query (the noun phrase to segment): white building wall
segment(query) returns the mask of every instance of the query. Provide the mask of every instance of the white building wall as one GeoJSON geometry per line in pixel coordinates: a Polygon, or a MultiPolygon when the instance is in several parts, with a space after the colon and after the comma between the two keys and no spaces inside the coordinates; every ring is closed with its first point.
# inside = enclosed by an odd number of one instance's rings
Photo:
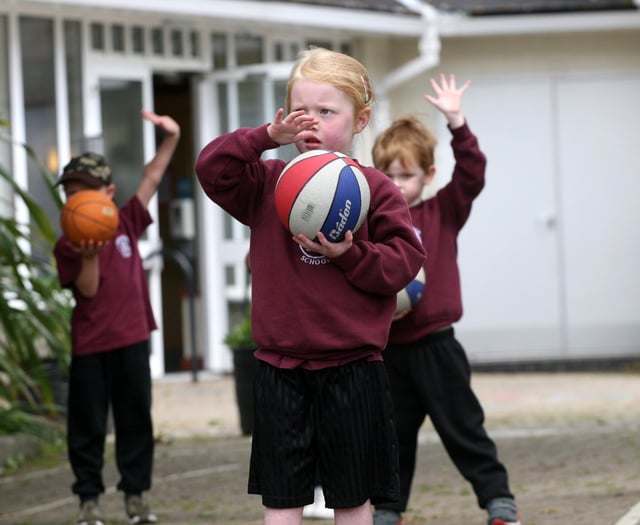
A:
{"type": "MultiPolygon", "coordinates": [[[[457,36],[449,23],[441,43],[440,64],[389,92],[386,108],[375,108],[373,125],[357,140],[354,155],[370,164],[370,149],[377,131],[387,123],[376,119],[378,109],[387,109],[390,118],[411,112],[418,114],[439,133],[438,165],[439,183],[446,182],[453,166],[444,122],[423,99],[429,77],[440,72],[455,72],[461,81],[470,78],[474,82],[464,100],[467,116],[489,158],[488,182],[460,239],[460,259],[466,312],[458,331],[473,361],[620,355],[640,352],[640,285],[633,266],[640,253],[634,227],[638,215],[632,198],[638,193],[633,152],[640,80],[640,30],[625,30],[491,36],[457,36]],[[598,206],[598,216],[590,212],[598,206]]],[[[384,23],[389,38],[375,32],[374,24],[365,25],[370,34],[359,33],[353,44],[354,54],[368,67],[377,89],[385,76],[418,56],[418,38],[404,37],[416,33],[416,22],[406,26],[384,23]]],[[[223,296],[211,301],[204,297],[198,325],[210,351],[205,353],[205,367],[225,371],[231,363],[219,336],[226,330],[228,319],[223,296]]],[[[164,60],[147,66],[165,71],[182,68],[205,73],[209,54],[204,52],[205,60],[164,60]]],[[[202,144],[216,132],[201,121],[208,113],[195,110],[193,123],[202,144]]],[[[213,242],[202,251],[205,262],[220,268],[219,245],[213,242]]],[[[222,273],[209,271],[202,287],[223,290],[222,273]]],[[[199,228],[213,228],[211,205],[200,207],[199,228]]],[[[202,110],[201,85],[193,93],[195,107],[202,110]]],[[[197,19],[193,27],[214,26],[214,20],[197,19]]],[[[12,117],[14,133],[20,129],[20,114],[12,117]]],[[[20,174],[22,161],[17,155],[13,163],[20,174]]],[[[13,59],[10,74],[14,80],[17,61],[13,59]]],[[[590,19],[607,21],[611,17],[594,15],[590,19]]],[[[21,105],[13,89],[13,108],[21,105]]],[[[89,107],[92,94],[85,93],[89,107]]],[[[629,21],[639,14],[628,13],[629,21]]]]}
{"type": "Polygon", "coordinates": [[[471,217],[460,237],[460,256],[465,314],[457,330],[473,362],[638,355],[640,351],[640,280],[634,267],[640,255],[640,239],[635,232],[640,215],[634,200],[640,188],[633,159],[636,115],[640,114],[640,34],[637,30],[616,32],[492,37],[443,38],[440,65],[392,93],[392,118],[413,111],[436,129],[440,139],[437,158],[439,185],[449,180],[453,162],[444,121],[423,99],[423,94],[431,89],[427,79],[442,72],[455,72],[460,82],[470,78],[473,82],[463,101],[469,122],[488,156],[487,186],[475,204],[471,217]]]}

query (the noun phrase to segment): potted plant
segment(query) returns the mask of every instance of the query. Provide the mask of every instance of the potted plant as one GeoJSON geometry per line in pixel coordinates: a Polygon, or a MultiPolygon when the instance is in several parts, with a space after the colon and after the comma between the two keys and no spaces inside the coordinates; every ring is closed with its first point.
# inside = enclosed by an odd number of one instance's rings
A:
{"type": "Polygon", "coordinates": [[[232,351],[234,371],[236,398],[238,405],[242,435],[251,435],[253,428],[254,413],[253,384],[257,362],[253,354],[258,347],[252,337],[250,307],[248,307],[242,320],[225,337],[224,341],[232,351]]]}

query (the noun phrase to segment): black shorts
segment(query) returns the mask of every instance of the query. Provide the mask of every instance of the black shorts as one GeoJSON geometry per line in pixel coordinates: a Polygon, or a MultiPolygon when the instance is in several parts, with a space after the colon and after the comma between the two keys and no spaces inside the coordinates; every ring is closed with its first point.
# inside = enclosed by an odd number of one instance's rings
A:
{"type": "Polygon", "coordinates": [[[263,506],[274,508],[296,508],[312,503],[317,473],[325,495],[326,505],[330,508],[355,508],[369,500],[374,504],[395,501],[399,498],[398,449],[394,423],[393,406],[384,365],[381,361],[373,362],[362,360],[345,365],[314,371],[300,369],[279,369],[263,362],[259,363],[254,386],[255,416],[248,488],[249,494],[261,494],[263,506]]]}

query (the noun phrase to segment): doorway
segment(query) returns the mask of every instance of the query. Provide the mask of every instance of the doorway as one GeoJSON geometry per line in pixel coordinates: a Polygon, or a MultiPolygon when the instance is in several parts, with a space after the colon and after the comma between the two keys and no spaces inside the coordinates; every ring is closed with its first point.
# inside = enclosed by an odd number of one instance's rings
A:
{"type": "MultiPolygon", "coordinates": [[[[167,254],[177,254],[190,262],[196,292],[199,287],[196,280],[197,272],[197,262],[195,240],[186,238],[177,231],[172,221],[172,203],[177,200],[191,199],[194,203],[194,190],[197,184],[194,173],[194,146],[192,130],[192,108],[191,81],[189,75],[173,73],[164,75],[153,75],[153,83],[154,112],[169,115],[181,126],[181,138],[158,192],[158,220],[163,252],[167,254]]],[[[190,313],[189,288],[184,269],[176,262],[175,258],[165,255],[163,261],[161,279],[164,352],[165,373],[177,372],[192,369],[191,355],[194,337],[190,328],[189,316],[197,313],[190,313]]],[[[198,355],[197,362],[198,368],[202,368],[202,344],[196,344],[198,355]]],[[[156,134],[156,147],[161,142],[162,134],[156,134]]]]}

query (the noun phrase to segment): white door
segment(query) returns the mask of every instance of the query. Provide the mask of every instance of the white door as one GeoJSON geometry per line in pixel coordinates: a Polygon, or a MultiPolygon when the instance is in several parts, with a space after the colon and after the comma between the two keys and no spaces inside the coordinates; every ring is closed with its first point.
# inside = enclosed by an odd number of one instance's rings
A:
{"type": "Polygon", "coordinates": [[[640,351],[640,246],[638,198],[640,187],[637,150],[638,146],[637,117],[640,113],[640,73],[612,73],[605,76],[579,75],[561,79],[557,87],[560,187],[562,199],[562,235],[564,240],[565,278],[568,346],[571,355],[616,356],[640,351]]]}
{"type": "MultiPolygon", "coordinates": [[[[559,296],[561,285],[558,252],[554,132],[551,121],[552,84],[548,79],[507,80],[495,78],[476,78],[464,98],[465,114],[488,159],[485,188],[475,202],[469,220],[459,236],[459,252],[464,314],[457,331],[471,360],[480,362],[557,356],[558,349],[564,347],[561,327],[563,322],[559,296]]],[[[442,129],[438,149],[438,175],[448,179],[453,166],[449,132],[442,129]]]]}
{"type": "MultiPolygon", "coordinates": [[[[249,229],[233,219],[210,201],[200,190],[197,194],[199,215],[200,277],[205,334],[205,367],[216,372],[226,372],[232,369],[231,353],[222,340],[233,322],[230,312],[241,310],[248,299],[248,278],[244,260],[249,248],[249,229]]],[[[201,147],[220,134],[244,126],[255,127],[272,120],[277,108],[284,104],[284,95],[290,64],[256,64],[246,68],[237,68],[230,72],[215,73],[202,78],[197,86],[196,95],[197,104],[195,114],[208,116],[199,120],[198,141],[201,147]]],[[[292,146],[270,151],[265,155],[277,155],[284,158],[291,153],[292,146]]]]}
{"type": "MultiPolygon", "coordinates": [[[[141,108],[153,109],[152,78],[151,71],[140,67],[110,61],[108,65],[90,65],[87,70],[85,121],[85,136],[95,143],[87,146],[105,155],[113,170],[113,177],[116,188],[116,202],[121,205],[134,194],[142,175],[143,166],[155,155],[155,130],[153,124],[141,118],[141,108]]],[[[162,257],[153,257],[147,261],[150,296],[155,317],[159,327],[151,336],[151,371],[154,378],[164,374],[164,354],[162,332],[161,278],[162,257]]],[[[161,249],[162,245],[159,233],[157,201],[155,196],[150,203],[149,210],[154,220],[139,243],[139,249],[143,259],[161,249]]]]}
{"type": "MultiPolygon", "coordinates": [[[[478,78],[465,96],[465,113],[488,158],[486,187],[477,200],[469,220],[459,238],[464,314],[457,331],[472,362],[553,359],[602,358],[632,355],[640,350],[640,274],[636,271],[640,253],[637,196],[640,192],[640,179],[633,170],[637,140],[633,115],[640,115],[640,73],[593,74],[538,77],[478,78]]],[[[441,128],[438,171],[448,177],[452,166],[448,132],[441,128]]]]}

